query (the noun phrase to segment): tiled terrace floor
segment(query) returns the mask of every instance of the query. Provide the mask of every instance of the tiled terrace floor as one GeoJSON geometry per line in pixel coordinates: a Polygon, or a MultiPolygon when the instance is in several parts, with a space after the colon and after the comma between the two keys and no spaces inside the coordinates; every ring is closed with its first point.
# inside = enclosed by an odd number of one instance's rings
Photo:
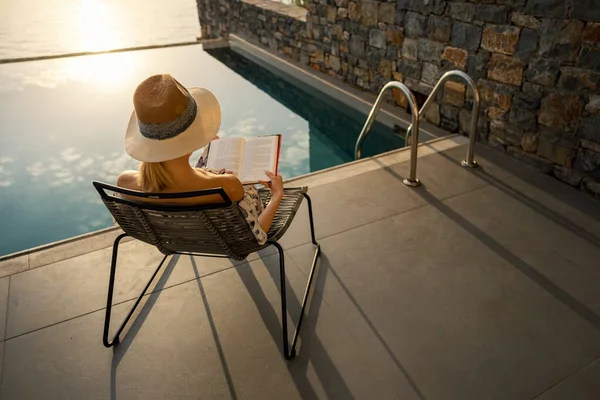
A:
{"type": "MultiPolygon", "coordinates": [[[[103,348],[101,338],[112,232],[1,262],[0,271],[10,275],[0,280],[0,305],[2,369],[1,399],[300,399],[600,399],[600,202],[486,149],[476,149],[482,169],[466,170],[457,165],[466,150],[463,145],[420,158],[418,175],[425,185],[413,190],[400,183],[407,170],[407,162],[395,163],[389,156],[364,162],[365,172],[348,174],[345,167],[300,180],[310,186],[322,256],[296,359],[288,364],[280,354],[280,318],[277,257],[270,252],[250,256],[249,262],[233,264],[226,260],[173,257],[134,323],[116,350],[103,348]]],[[[117,281],[115,319],[124,315],[161,256],[156,250],[132,240],[122,247],[117,281]]],[[[288,269],[290,314],[296,318],[312,254],[305,211],[301,212],[283,241],[288,269]]]]}

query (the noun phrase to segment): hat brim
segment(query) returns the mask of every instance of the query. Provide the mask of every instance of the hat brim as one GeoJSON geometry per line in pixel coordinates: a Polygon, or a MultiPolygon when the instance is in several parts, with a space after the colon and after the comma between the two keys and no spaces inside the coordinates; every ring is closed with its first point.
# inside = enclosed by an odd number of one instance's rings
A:
{"type": "Polygon", "coordinates": [[[175,159],[194,152],[209,143],[217,135],[221,122],[221,109],[215,96],[209,90],[202,88],[188,88],[189,92],[196,102],[197,106],[196,117],[193,122],[186,130],[175,137],[164,140],[148,139],[141,134],[139,129],[136,112],[132,111],[125,137],[125,148],[127,153],[136,160],[147,162],[160,162],[175,159]]]}

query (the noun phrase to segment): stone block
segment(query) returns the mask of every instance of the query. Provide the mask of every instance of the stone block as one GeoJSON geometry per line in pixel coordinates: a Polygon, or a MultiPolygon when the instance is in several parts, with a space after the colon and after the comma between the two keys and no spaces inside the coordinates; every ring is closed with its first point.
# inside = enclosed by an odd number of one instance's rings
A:
{"type": "Polygon", "coordinates": [[[409,77],[419,80],[421,77],[421,63],[412,60],[406,59],[398,60],[397,65],[398,72],[402,73],[403,77],[409,77]]]}
{"type": "Polygon", "coordinates": [[[572,186],[577,187],[580,185],[582,179],[581,175],[572,169],[564,166],[559,165],[555,165],[554,168],[553,173],[556,178],[572,186]]]}
{"type": "Polygon", "coordinates": [[[451,39],[451,43],[454,47],[458,47],[463,48],[469,51],[476,51],[480,45],[482,33],[482,29],[480,27],[462,22],[454,22],[452,29],[451,39]]]}
{"type": "Polygon", "coordinates": [[[470,54],[467,59],[467,73],[476,81],[487,76],[487,68],[489,61],[490,57],[490,53],[485,51],[480,51],[476,54],[470,54]]]}
{"type": "Polygon", "coordinates": [[[358,57],[364,57],[365,53],[365,46],[366,44],[365,39],[357,35],[352,35],[349,42],[349,48],[350,54],[354,55],[358,57]]]}
{"type": "Polygon", "coordinates": [[[538,110],[541,104],[541,94],[539,97],[530,95],[522,92],[518,92],[513,95],[512,104],[513,108],[519,108],[525,110],[534,111],[538,110]]]}
{"type": "Polygon", "coordinates": [[[552,172],[554,168],[554,164],[550,161],[536,155],[527,153],[518,148],[510,145],[507,149],[507,153],[516,159],[526,164],[543,173],[548,174],[552,172]]]}
{"type": "Polygon", "coordinates": [[[535,131],[537,126],[537,117],[535,112],[521,108],[516,106],[511,107],[509,117],[509,122],[514,125],[518,126],[526,131],[535,131]]]}
{"type": "Polygon", "coordinates": [[[525,63],[529,62],[532,56],[537,52],[539,39],[539,35],[535,31],[528,29],[523,29],[519,38],[515,52],[515,57],[525,63]]]}
{"type": "Polygon", "coordinates": [[[424,61],[428,61],[433,62],[439,64],[440,60],[444,47],[444,45],[438,42],[432,41],[428,39],[417,39],[417,55],[419,60],[424,61]]]}
{"type": "Polygon", "coordinates": [[[379,3],[374,1],[364,1],[361,3],[362,7],[361,12],[362,15],[361,20],[362,25],[368,27],[372,27],[377,26],[378,22],[378,7],[379,3]]]}
{"type": "Polygon", "coordinates": [[[499,54],[493,54],[490,60],[488,72],[488,78],[500,82],[512,85],[519,86],[521,85],[524,65],[518,60],[514,58],[499,54]]]}
{"type": "Polygon", "coordinates": [[[531,132],[528,132],[523,135],[521,142],[521,146],[524,152],[531,153],[533,154],[536,153],[538,145],[538,135],[535,134],[531,132]]]}
{"type": "Polygon", "coordinates": [[[523,14],[513,13],[511,19],[514,24],[521,27],[530,29],[535,30],[540,30],[541,22],[536,18],[532,16],[523,14]]]}
{"type": "Polygon", "coordinates": [[[574,91],[595,91],[600,85],[600,74],[588,70],[570,67],[562,67],[558,86],[562,88],[574,91]]]}
{"type": "Polygon", "coordinates": [[[582,41],[586,44],[593,46],[600,46],[600,23],[587,23],[583,31],[582,37],[582,41]]]}
{"type": "Polygon", "coordinates": [[[394,24],[399,26],[403,26],[404,24],[404,20],[406,12],[405,11],[396,9],[395,13],[394,24]]]}
{"type": "Polygon", "coordinates": [[[468,54],[466,50],[458,48],[452,47],[446,47],[443,52],[442,59],[449,61],[453,66],[459,69],[464,70],[466,65],[467,59],[468,54]]]}
{"type": "Polygon", "coordinates": [[[350,20],[355,21],[360,21],[362,17],[362,7],[361,3],[353,2],[349,2],[348,7],[348,16],[350,20]]]}
{"type": "Polygon", "coordinates": [[[420,12],[426,14],[432,13],[438,15],[443,14],[446,6],[446,0],[396,0],[396,7],[400,9],[420,12]]]}
{"type": "Polygon", "coordinates": [[[338,18],[342,19],[346,19],[348,16],[348,9],[346,8],[338,8],[337,10],[337,14],[338,18]]]}
{"type": "MultiPolygon", "coordinates": [[[[544,88],[542,86],[529,82],[525,82],[522,87],[522,91],[524,95],[525,95],[533,101],[535,100],[536,101],[540,102],[542,97],[543,97],[544,88]]],[[[536,108],[536,109],[539,108],[539,104],[536,108]]]]}
{"type": "Polygon", "coordinates": [[[380,30],[374,29],[369,32],[369,46],[372,46],[379,49],[385,49],[387,46],[387,37],[386,32],[380,30]]]}
{"type": "Polygon", "coordinates": [[[425,114],[425,119],[430,123],[436,126],[439,126],[441,121],[440,108],[438,104],[434,102],[432,102],[428,107],[425,114]]]}
{"type": "Polygon", "coordinates": [[[550,60],[541,58],[535,60],[529,64],[529,66],[525,73],[525,78],[529,81],[539,85],[550,87],[554,87],[559,71],[559,62],[555,60],[550,60]]]}
{"type": "Polygon", "coordinates": [[[581,51],[577,61],[577,65],[583,68],[587,68],[596,71],[600,71],[600,49],[596,49],[584,47],[581,51]]]}
{"type": "Polygon", "coordinates": [[[560,93],[554,92],[546,96],[542,101],[538,118],[539,123],[558,131],[571,131],[575,129],[580,115],[582,106],[580,97],[574,94],[568,93],[560,93]]]}
{"type": "Polygon", "coordinates": [[[387,80],[389,80],[392,76],[392,61],[384,58],[383,58],[379,61],[378,72],[379,74],[387,80]]]}
{"type": "Polygon", "coordinates": [[[570,20],[543,20],[540,31],[540,46],[539,53],[543,56],[571,62],[575,61],[580,49],[584,23],[580,21],[570,20]]]}
{"type": "Polygon", "coordinates": [[[335,72],[339,72],[341,69],[341,62],[340,58],[332,55],[330,55],[328,60],[329,68],[335,72]]]}
{"type": "Polygon", "coordinates": [[[512,26],[503,26],[491,25],[483,31],[481,46],[488,51],[510,55],[514,54],[517,43],[519,39],[520,28],[512,26]]]}
{"type": "Polygon", "coordinates": [[[327,21],[328,22],[332,23],[336,21],[337,12],[337,8],[335,6],[331,5],[327,7],[327,11],[326,15],[327,21]]]}
{"type": "Polygon", "coordinates": [[[589,102],[586,104],[585,109],[588,113],[600,115],[600,95],[590,95],[589,98],[589,102]]]}
{"type": "Polygon", "coordinates": [[[509,7],[502,5],[480,4],[475,5],[474,20],[479,21],[487,22],[497,24],[504,24],[508,22],[509,7]]]}
{"type": "Polygon", "coordinates": [[[394,88],[393,90],[392,88],[392,93],[395,103],[400,107],[406,109],[408,105],[408,100],[402,91],[399,90],[394,88]]]}
{"type": "Polygon", "coordinates": [[[460,107],[464,105],[465,99],[465,85],[460,83],[451,81],[447,81],[444,85],[442,102],[445,104],[448,104],[460,107]]]}
{"type": "Polygon", "coordinates": [[[441,42],[446,42],[450,41],[452,24],[451,19],[434,15],[429,17],[428,25],[429,33],[429,38],[436,41],[441,42]]]}
{"type": "Polygon", "coordinates": [[[348,7],[347,6],[349,2],[348,0],[335,0],[335,2],[336,6],[340,8],[344,7],[348,7]]]}
{"type": "Polygon", "coordinates": [[[421,80],[426,83],[430,85],[435,85],[441,74],[440,69],[437,65],[430,63],[425,62],[423,65],[421,80]]]}
{"type": "MultiPolygon", "coordinates": [[[[404,39],[404,29],[397,26],[389,26],[386,32],[387,41],[388,45],[395,46],[399,47],[403,45],[404,39]]],[[[397,58],[397,52],[396,54],[393,58],[397,58]]]]}
{"type": "Polygon", "coordinates": [[[497,107],[491,107],[488,109],[487,116],[492,120],[506,120],[507,111],[501,109],[497,107]]]}
{"type": "Polygon", "coordinates": [[[470,135],[470,134],[471,112],[468,111],[462,108],[459,112],[459,131],[461,134],[465,134],[470,135]]]}
{"type": "Polygon", "coordinates": [[[591,116],[586,118],[582,118],[579,124],[577,133],[580,138],[589,140],[600,144],[600,117],[595,116],[591,116]]]}
{"type": "Polygon", "coordinates": [[[522,140],[523,132],[520,128],[510,125],[504,121],[500,120],[490,120],[490,135],[495,136],[497,139],[499,141],[505,145],[520,146],[522,140]]]}
{"type": "Polygon", "coordinates": [[[592,150],[598,153],[600,153],[600,143],[597,143],[589,140],[583,139],[581,139],[579,143],[581,146],[582,147],[587,149],[592,150]]]}
{"type": "Polygon", "coordinates": [[[405,35],[411,37],[421,37],[425,36],[427,31],[427,27],[428,17],[414,12],[407,12],[404,20],[405,35]]]}
{"type": "Polygon", "coordinates": [[[461,2],[457,2],[453,1],[448,4],[447,14],[452,18],[460,21],[469,22],[473,21],[473,19],[475,12],[475,5],[471,3],[461,2]]]}
{"type": "Polygon", "coordinates": [[[417,60],[418,54],[418,43],[417,39],[405,38],[402,49],[402,57],[406,59],[413,60],[417,60]]]}
{"type": "Polygon", "coordinates": [[[378,16],[378,21],[388,24],[395,24],[395,3],[379,3],[378,16]]]}
{"type": "MultiPolygon", "coordinates": [[[[401,49],[397,46],[395,46],[388,44],[387,48],[385,52],[385,57],[391,60],[393,59],[394,60],[398,58],[401,53],[401,49]]],[[[388,39],[389,41],[389,36],[388,39]]]]}
{"type": "Polygon", "coordinates": [[[586,177],[582,179],[581,183],[581,187],[582,191],[595,197],[595,198],[600,200],[600,179],[595,179],[591,177],[586,177]]]}
{"type": "Polygon", "coordinates": [[[577,19],[585,21],[600,21],[600,8],[597,0],[576,0],[572,2],[570,10],[570,18],[577,19]]]}
{"type": "Polygon", "coordinates": [[[579,148],[577,152],[575,163],[575,169],[582,172],[589,173],[595,173],[596,177],[600,177],[600,153],[593,151],[587,149],[579,148]]]}
{"type": "Polygon", "coordinates": [[[524,9],[524,13],[530,15],[537,17],[558,18],[567,18],[567,13],[569,8],[570,2],[563,0],[528,0],[526,4],[524,9]]]}

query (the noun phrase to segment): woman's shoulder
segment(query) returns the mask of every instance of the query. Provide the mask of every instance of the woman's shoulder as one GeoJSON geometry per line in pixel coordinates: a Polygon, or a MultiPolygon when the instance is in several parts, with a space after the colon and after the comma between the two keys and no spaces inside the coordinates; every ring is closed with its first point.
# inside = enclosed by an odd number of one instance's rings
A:
{"type": "Polygon", "coordinates": [[[244,194],[244,189],[239,179],[235,175],[229,174],[216,174],[203,171],[198,174],[201,180],[204,181],[203,188],[209,188],[222,187],[232,201],[236,202],[242,199],[244,194]]]}
{"type": "Polygon", "coordinates": [[[132,170],[126,170],[121,173],[117,178],[116,185],[128,189],[139,190],[138,183],[138,178],[139,172],[132,170]]]}

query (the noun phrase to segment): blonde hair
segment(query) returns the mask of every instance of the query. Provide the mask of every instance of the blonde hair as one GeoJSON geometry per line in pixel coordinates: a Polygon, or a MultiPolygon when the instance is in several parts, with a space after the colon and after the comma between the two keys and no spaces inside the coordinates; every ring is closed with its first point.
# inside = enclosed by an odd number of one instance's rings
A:
{"type": "Polygon", "coordinates": [[[138,184],[145,192],[157,192],[161,191],[171,184],[173,183],[172,176],[162,163],[158,162],[157,163],[141,162],[139,167],[138,184]]]}

